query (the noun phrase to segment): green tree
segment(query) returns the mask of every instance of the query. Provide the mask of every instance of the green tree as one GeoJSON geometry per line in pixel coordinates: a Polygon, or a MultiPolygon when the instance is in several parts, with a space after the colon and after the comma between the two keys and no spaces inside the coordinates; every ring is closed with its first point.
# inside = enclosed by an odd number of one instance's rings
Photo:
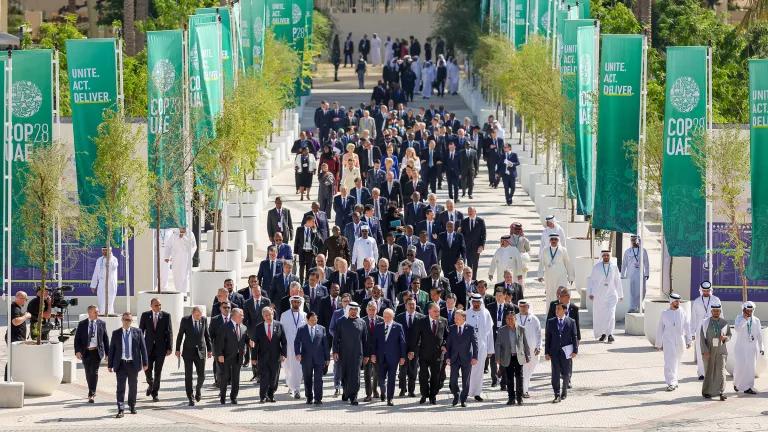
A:
{"type": "Polygon", "coordinates": [[[61,115],[66,116],[71,115],[67,66],[66,49],[65,41],[69,39],[81,39],[85,37],[78,29],[76,25],[77,21],[77,15],[71,14],[66,14],[61,21],[55,22],[45,22],[40,25],[40,38],[39,45],[44,48],[53,49],[59,51],[59,63],[60,103],[61,115]]]}
{"type": "Polygon", "coordinates": [[[147,63],[147,52],[145,48],[134,56],[123,55],[123,88],[125,96],[125,112],[127,117],[146,117],[148,104],[147,95],[147,84],[148,80],[147,63]]]}
{"type": "Polygon", "coordinates": [[[435,18],[433,34],[439,36],[445,40],[447,48],[451,48],[468,53],[472,53],[476,47],[481,33],[480,20],[481,0],[445,0],[439,3],[435,18]]]}
{"type": "Polygon", "coordinates": [[[613,2],[607,6],[605,0],[596,0],[591,2],[591,16],[600,21],[600,29],[601,33],[612,34],[639,34],[642,30],[642,26],[629,8],[622,3],[613,2]]]}

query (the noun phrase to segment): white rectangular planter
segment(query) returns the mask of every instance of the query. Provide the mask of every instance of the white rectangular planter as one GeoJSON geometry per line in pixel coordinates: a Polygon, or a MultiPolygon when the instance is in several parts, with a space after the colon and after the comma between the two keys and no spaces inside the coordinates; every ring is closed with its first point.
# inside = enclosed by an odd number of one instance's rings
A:
{"type": "MultiPolygon", "coordinates": [[[[216,267],[217,271],[220,269],[234,272],[234,277],[236,285],[239,284],[242,273],[242,253],[240,249],[230,249],[225,251],[218,251],[216,254],[216,267]]],[[[212,251],[204,250],[199,250],[199,260],[200,268],[204,270],[211,270],[212,251]]]]}
{"type": "MultiPolygon", "coordinates": [[[[247,236],[245,230],[240,230],[230,229],[228,233],[227,243],[230,249],[238,249],[245,252],[245,246],[247,243],[247,236]]],[[[206,241],[207,245],[206,250],[210,251],[213,250],[213,230],[210,230],[205,233],[206,237],[206,241]]]]}
{"type": "Polygon", "coordinates": [[[528,175],[529,179],[528,180],[528,184],[529,188],[528,192],[530,196],[535,196],[540,193],[536,191],[537,184],[544,184],[546,181],[546,173],[542,172],[533,172],[528,175]]]}
{"type": "Polygon", "coordinates": [[[235,273],[230,270],[218,270],[214,273],[209,270],[202,270],[198,269],[193,271],[191,279],[191,303],[194,305],[210,305],[216,295],[219,288],[223,288],[223,283],[225,279],[230,278],[235,279],[235,273]]]}
{"type": "Polygon", "coordinates": [[[234,230],[245,230],[247,243],[256,243],[258,231],[261,230],[266,231],[266,229],[261,226],[261,214],[257,214],[252,216],[234,217],[229,217],[229,226],[234,230]]]}

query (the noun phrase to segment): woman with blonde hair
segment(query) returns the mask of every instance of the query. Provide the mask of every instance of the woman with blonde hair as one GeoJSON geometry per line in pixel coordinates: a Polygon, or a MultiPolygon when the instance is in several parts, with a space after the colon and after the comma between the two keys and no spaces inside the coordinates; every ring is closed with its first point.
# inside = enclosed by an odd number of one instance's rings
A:
{"type": "Polygon", "coordinates": [[[355,178],[362,178],[360,172],[359,166],[356,166],[356,159],[348,158],[346,162],[342,175],[341,186],[350,191],[355,188],[355,178]]]}

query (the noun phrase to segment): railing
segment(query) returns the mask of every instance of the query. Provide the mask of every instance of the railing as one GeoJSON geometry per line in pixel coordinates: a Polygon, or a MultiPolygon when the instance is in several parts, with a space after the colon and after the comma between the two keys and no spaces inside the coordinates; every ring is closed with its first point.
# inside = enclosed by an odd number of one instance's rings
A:
{"type": "Polygon", "coordinates": [[[328,13],[348,13],[369,14],[392,13],[431,13],[436,11],[441,0],[315,0],[315,7],[328,13]]]}

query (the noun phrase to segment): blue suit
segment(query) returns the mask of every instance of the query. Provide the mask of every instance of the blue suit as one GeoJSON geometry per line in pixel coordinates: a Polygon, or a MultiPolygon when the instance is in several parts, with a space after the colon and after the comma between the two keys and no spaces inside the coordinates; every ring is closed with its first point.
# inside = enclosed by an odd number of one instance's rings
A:
{"type": "Polygon", "coordinates": [[[461,164],[459,154],[459,148],[457,147],[454,151],[452,159],[449,150],[445,156],[444,167],[446,174],[448,185],[449,199],[458,199],[459,185],[459,178],[461,170],[461,164]]]}
{"type": "Polygon", "coordinates": [[[116,373],[117,381],[116,395],[118,410],[122,411],[124,407],[126,380],[128,385],[128,406],[134,408],[136,403],[137,383],[138,372],[148,365],[148,356],[143,335],[139,329],[135,328],[129,328],[128,332],[131,360],[127,361],[122,360],[123,354],[123,329],[121,328],[113,332],[108,353],[108,367],[116,373]]]}
{"type": "Polygon", "coordinates": [[[277,250],[277,257],[278,259],[291,261],[293,258],[291,247],[287,243],[283,243],[278,246],[276,246],[277,250]]]}
{"type": "Polygon", "coordinates": [[[283,270],[283,265],[282,260],[276,258],[274,265],[274,271],[273,273],[271,263],[269,259],[261,260],[257,274],[257,280],[259,281],[263,295],[268,296],[272,293],[272,284],[274,277],[281,274],[283,270]]]}
{"type": "Polygon", "coordinates": [[[335,196],[333,200],[333,211],[335,215],[334,224],[340,228],[343,227],[351,220],[351,216],[355,203],[355,198],[348,194],[345,200],[339,195],[335,196]]]}
{"type": "Polygon", "coordinates": [[[562,328],[559,322],[559,320],[556,316],[547,320],[545,330],[545,354],[551,357],[551,383],[556,396],[561,395],[561,378],[562,380],[562,396],[566,396],[572,370],[572,359],[566,357],[562,348],[569,345],[573,345],[573,352],[578,354],[578,339],[575,321],[571,317],[563,316],[562,328]]]}
{"type": "Polygon", "coordinates": [[[320,284],[316,285],[314,298],[312,298],[310,288],[308,284],[305,284],[303,288],[304,294],[310,297],[309,306],[310,311],[317,313],[320,313],[321,302],[324,297],[328,296],[328,291],[326,287],[320,284]]]}
{"type": "Polygon", "coordinates": [[[377,324],[374,329],[373,340],[373,351],[375,354],[379,369],[379,380],[381,395],[385,394],[384,384],[386,381],[386,397],[388,401],[393,399],[395,390],[395,385],[398,367],[401,359],[406,359],[407,355],[407,350],[405,338],[405,332],[401,324],[393,321],[390,325],[389,333],[385,338],[385,333],[386,323],[377,324]]]}
{"type": "Polygon", "coordinates": [[[517,156],[513,151],[508,154],[503,152],[498,161],[496,171],[497,175],[499,175],[503,182],[506,201],[508,205],[512,203],[513,196],[515,191],[516,168],[520,163],[517,156]],[[511,166],[507,166],[507,161],[512,162],[511,166]]]}
{"type": "Polygon", "coordinates": [[[364,205],[369,202],[371,196],[370,192],[366,187],[362,187],[358,192],[358,188],[353,188],[349,190],[349,195],[353,197],[356,203],[364,205]],[[359,195],[359,200],[358,198],[359,195]]]}
{"type": "Polygon", "coordinates": [[[89,396],[95,395],[98,379],[98,372],[99,366],[103,358],[108,354],[109,346],[109,341],[105,322],[100,319],[94,320],[96,345],[96,350],[89,350],[90,340],[90,319],[84,319],[78,323],[77,329],[75,334],[74,347],[75,353],[80,353],[89,390],[89,396]]]}
{"type": "Polygon", "coordinates": [[[437,264],[437,250],[434,244],[428,241],[423,247],[421,242],[416,243],[416,257],[424,262],[425,271],[429,272],[432,265],[437,264]]]}
{"type": "Polygon", "coordinates": [[[476,334],[474,328],[464,323],[463,330],[459,335],[458,325],[452,325],[449,329],[447,341],[447,359],[450,360],[451,373],[450,378],[450,391],[455,397],[459,394],[458,379],[459,371],[461,371],[462,379],[462,384],[460,396],[460,400],[462,403],[466,401],[468,394],[471,371],[472,367],[471,360],[478,360],[478,343],[476,334]]]}
{"type": "Polygon", "coordinates": [[[325,328],[319,324],[315,326],[314,338],[310,336],[309,325],[304,325],[298,329],[294,342],[294,351],[297,356],[301,356],[301,362],[303,374],[305,393],[307,400],[321,401],[323,393],[323,383],[322,381],[326,365],[330,360],[328,335],[325,328]]]}

